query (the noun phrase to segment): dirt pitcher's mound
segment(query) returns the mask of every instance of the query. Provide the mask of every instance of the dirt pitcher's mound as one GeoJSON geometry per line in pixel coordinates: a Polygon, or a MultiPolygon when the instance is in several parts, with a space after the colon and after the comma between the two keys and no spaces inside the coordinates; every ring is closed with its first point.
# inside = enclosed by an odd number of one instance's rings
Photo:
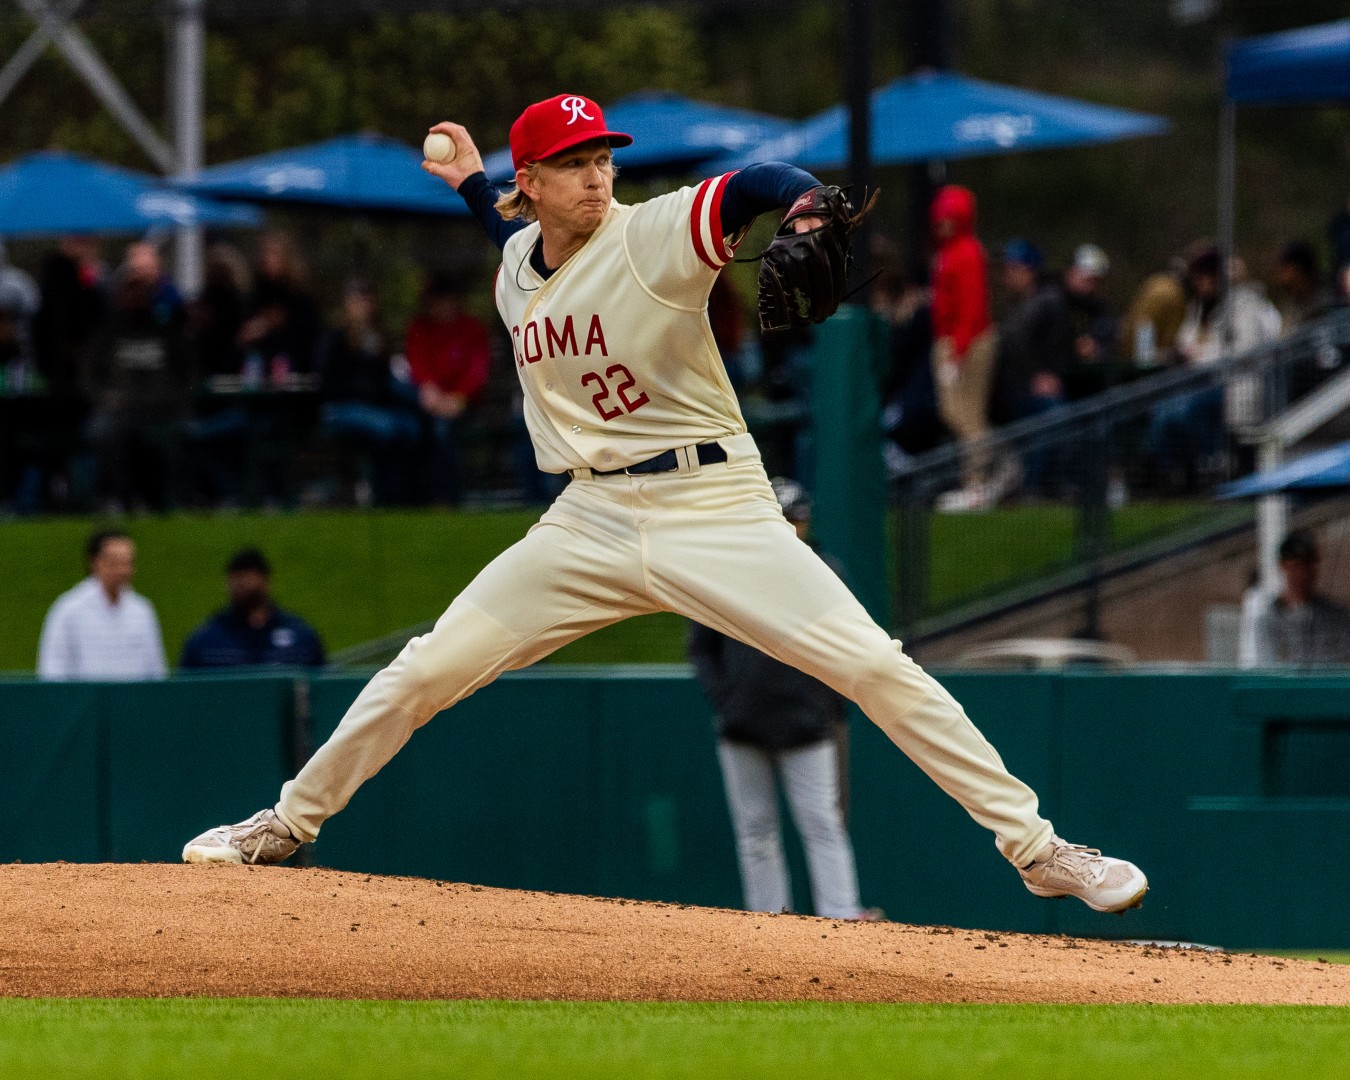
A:
{"type": "Polygon", "coordinates": [[[0,865],[0,996],[317,996],[361,998],[494,998],[605,1000],[824,1000],[906,1002],[1105,1002],[1350,1004],[1350,968],[1264,957],[1234,956],[1062,938],[830,920],[504,890],[415,879],[373,877],[324,870],[210,865],[0,865]]]}

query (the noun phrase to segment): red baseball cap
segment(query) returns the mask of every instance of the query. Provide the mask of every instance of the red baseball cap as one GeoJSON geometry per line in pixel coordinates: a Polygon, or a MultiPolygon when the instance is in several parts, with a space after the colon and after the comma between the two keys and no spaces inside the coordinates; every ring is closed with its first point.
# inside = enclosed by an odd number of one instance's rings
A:
{"type": "Polygon", "coordinates": [[[529,105],[513,124],[510,133],[510,146],[515,167],[520,169],[590,140],[605,138],[614,146],[628,146],[634,141],[629,135],[608,130],[600,107],[593,100],[574,94],[563,94],[529,105]]]}

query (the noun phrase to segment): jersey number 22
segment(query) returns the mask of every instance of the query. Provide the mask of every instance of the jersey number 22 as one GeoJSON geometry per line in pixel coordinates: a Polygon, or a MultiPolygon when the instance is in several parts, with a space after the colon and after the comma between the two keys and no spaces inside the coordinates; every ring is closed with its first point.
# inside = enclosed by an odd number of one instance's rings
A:
{"type": "Polygon", "coordinates": [[[649,396],[640,390],[634,395],[630,393],[635,388],[635,378],[624,365],[616,364],[606,369],[603,376],[599,372],[591,371],[582,376],[581,382],[583,386],[595,385],[599,388],[591,400],[602,419],[607,422],[620,416],[625,412],[632,413],[649,402],[649,396]],[[622,380],[614,386],[613,391],[622,406],[607,404],[612,392],[607,380],[612,380],[621,375],[622,380]]]}

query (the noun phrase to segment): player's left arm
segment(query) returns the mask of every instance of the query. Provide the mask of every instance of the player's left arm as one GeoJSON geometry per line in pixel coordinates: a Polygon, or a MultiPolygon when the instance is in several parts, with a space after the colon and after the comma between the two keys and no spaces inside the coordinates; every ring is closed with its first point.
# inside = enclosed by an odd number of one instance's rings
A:
{"type": "Polygon", "coordinates": [[[710,178],[697,185],[659,197],[636,207],[625,227],[625,247],[633,270],[646,287],[661,298],[680,306],[701,307],[718,272],[733,259],[737,246],[747,227],[758,215],[790,206],[800,195],[820,185],[809,173],[784,163],[768,163],[710,178]]]}
{"type": "Polygon", "coordinates": [[[752,165],[731,175],[721,198],[721,223],[727,237],[733,237],[748,227],[761,214],[788,208],[803,194],[815,187],[821,186],[821,182],[809,173],[787,163],[771,162],[752,165]]]}

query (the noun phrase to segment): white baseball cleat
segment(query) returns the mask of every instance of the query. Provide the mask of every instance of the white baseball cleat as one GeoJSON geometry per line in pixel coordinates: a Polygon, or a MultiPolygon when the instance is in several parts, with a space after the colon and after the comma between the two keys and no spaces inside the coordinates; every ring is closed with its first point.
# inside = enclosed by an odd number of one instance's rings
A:
{"type": "Polygon", "coordinates": [[[299,848],[301,842],[295,839],[273,810],[266,809],[235,825],[223,825],[206,832],[189,842],[183,850],[182,861],[192,863],[219,862],[261,864],[277,863],[287,858],[299,848]]]}
{"type": "Polygon", "coordinates": [[[1139,906],[1148,890],[1148,880],[1139,868],[1130,862],[1105,856],[1098,850],[1068,843],[1055,836],[1039,853],[1032,863],[1019,871],[1028,890],[1037,896],[1048,898],[1076,897],[1098,912],[1120,913],[1139,906]]]}

